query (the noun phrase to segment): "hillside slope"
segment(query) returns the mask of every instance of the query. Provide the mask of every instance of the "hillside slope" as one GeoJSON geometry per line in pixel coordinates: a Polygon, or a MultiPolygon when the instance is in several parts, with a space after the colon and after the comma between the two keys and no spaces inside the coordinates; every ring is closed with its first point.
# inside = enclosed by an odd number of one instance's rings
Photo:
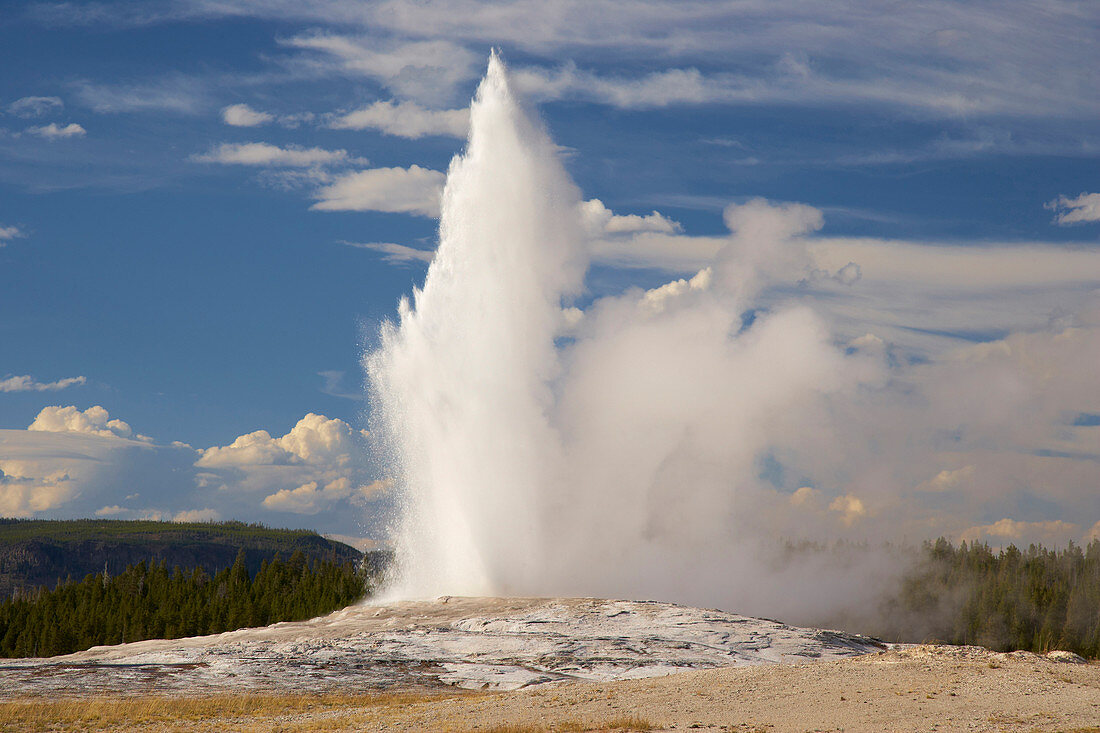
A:
{"type": "Polygon", "coordinates": [[[0,519],[0,599],[41,587],[53,587],[59,581],[83,579],[88,573],[119,573],[128,566],[141,561],[165,562],[168,567],[203,568],[211,575],[232,565],[239,550],[243,549],[249,573],[256,574],[262,561],[278,554],[285,559],[300,550],[308,560],[361,561],[362,553],[347,545],[327,539],[312,531],[275,529],[235,522],[211,523],[176,523],[149,521],[101,520],[28,520],[0,519]]]}

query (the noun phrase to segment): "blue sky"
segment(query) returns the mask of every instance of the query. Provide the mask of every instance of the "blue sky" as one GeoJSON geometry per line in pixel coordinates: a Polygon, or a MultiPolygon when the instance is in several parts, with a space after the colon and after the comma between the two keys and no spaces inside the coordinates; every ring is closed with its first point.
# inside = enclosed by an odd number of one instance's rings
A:
{"type": "MultiPolygon", "coordinates": [[[[140,2],[8,2],[0,4],[0,449],[0,513],[13,516],[232,517],[355,535],[376,535],[388,477],[370,456],[359,359],[400,298],[421,282],[435,238],[437,193],[449,160],[463,148],[466,109],[493,46],[502,49],[517,88],[538,108],[585,198],[603,203],[592,233],[595,262],[578,306],[632,286],[652,288],[699,271],[729,230],[722,212],[757,198],[818,209],[822,225],[802,233],[822,274],[811,288],[840,345],[870,333],[889,349],[896,380],[916,382],[943,396],[942,377],[903,371],[919,364],[951,371],[962,349],[1023,339],[1044,355],[1061,353],[1039,342],[1075,328],[1085,341],[1081,349],[1055,359],[1016,420],[1050,412],[1042,430],[1000,441],[976,428],[968,451],[994,451],[987,485],[974,479],[957,522],[931,518],[905,531],[1003,538],[1084,539],[1100,519],[1100,440],[1087,415],[1100,414],[1100,395],[1087,374],[1094,366],[1100,273],[1100,49],[1100,11],[1092,3],[914,2],[883,11],[878,3],[605,1],[540,3],[144,0],[140,2]],[[1018,460],[1064,455],[1057,466],[1027,468],[1047,490],[1022,489],[1007,499],[993,488],[1018,460]],[[1051,380],[1074,388],[1051,394],[1051,380]]],[[[946,470],[946,483],[983,475],[983,462],[931,448],[908,457],[913,467],[890,496],[899,501],[946,470]]],[[[910,424],[930,435],[958,424],[936,413],[910,424]]],[[[778,285],[759,297],[767,308],[794,292],[778,285]]]]}

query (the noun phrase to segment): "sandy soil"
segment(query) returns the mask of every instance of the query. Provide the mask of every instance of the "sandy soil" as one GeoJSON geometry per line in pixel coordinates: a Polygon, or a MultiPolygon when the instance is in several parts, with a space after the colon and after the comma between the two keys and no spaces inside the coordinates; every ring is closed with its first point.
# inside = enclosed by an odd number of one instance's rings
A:
{"type": "Polygon", "coordinates": [[[774,665],[690,671],[666,677],[601,683],[576,683],[418,704],[372,716],[371,729],[392,731],[475,730],[514,725],[547,726],[581,722],[589,725],[633,715],[650,722],[657,730],[802,731],[1070,731],[1093,728],[1100,732],[1100,665],[1053,661],[1030,653],[999,654],[975,647],[915,646],[855,658],[790,665],[774,665]]]}
{"type": "Polygon", "coordinates": [[[1075,664],[1027,653],[999,654],[975,647],[911,646],[863,656],[790,665],[766,665],[689,671],[663,677],[605,682],[567,682],[507,692],[472,692],[450,697],[415,697],[400,704],[372,704],[359,701],[328,709],[249,717],[229,716],[134,725],[79,727],[83,730],[105,729],[195,731],[270,730],[383,731],[477,731],[481,733],[534,733],[541,731],[607,730],[601,724],[633,717],[663,731],[1090,731],[1100,733],[1100,664],[1075,664]]]}

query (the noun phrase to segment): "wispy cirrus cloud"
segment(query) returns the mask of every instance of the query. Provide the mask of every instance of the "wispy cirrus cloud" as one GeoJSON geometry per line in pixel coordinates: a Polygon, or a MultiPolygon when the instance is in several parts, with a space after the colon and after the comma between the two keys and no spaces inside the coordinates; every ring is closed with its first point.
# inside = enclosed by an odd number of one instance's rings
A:
{"type": "Polygon", "coordinates": [[[350,5],[339,0],[291,3],[280,0],[205,2],[135,2],[122,0],[89,4],[36,2],[27,13],[45,22],[135,25],[203,18],[254,17],[332,26],[285,40],[284,45],[335,60],[334,68],[376,79],[405,98],[436,104],[472,78],[488,43],[547,59],[572,58],[584,67],[528,65],[528,80],[546,98],[579,98],[626,107],[653,107],[676,103],[886,105],[937,115],[1020,115],[1030,117],[1089,117],[1100,109],[1090,70],[1100,61],[1094,41],[1100,10],[1078,5],[1039,6],[1020,0],[998,3],[937,3],[932,13],[926,3],[908,3],[884,15],[872,0],[843,3],[779,0],[769,3],[713,3],[700,0],[594,0],[590,2],[546,3],[529,0],[507,3],[482,3],[469,0],[411,3],[396,0],[350,5]],[[639,76],[606,70],[608,58],[661,63],[664,67],[639,76]]]}
{"type": "Polygon", "coordinates": [[[411,264],[426,264],[434,258],[434,250],[425,250],[394,243],[384,242],[357,242],[341,241],[340,243],[347,246],[374,251],[382,255],[383,261],[392,264],[404,265],[411,264]]]}
{"type": "Polygon", "coordinates": [[[145,81],[125,83],[99,83],[87,80],[78,82],[74,85],[77,99],[95,112],[107,113],[164,112],[187,115],[197,114],[209,105],[210,95],[207,83],[202,78],[185,76],[176,74],[145,81]]]}
{"type": "Polygon", "coordinates": [[[7,113],[24,118],[29,118],[42,116],[54,111],[58,111],[64,108],[63,101],[57,96],[27,96],[9,103],[5,109],[7,113]]]}
{"type": "Polygon", "coordinates": [[[224,143],[216,146],[205,153],[192,156],[192,160],[197,162],[236,165],[274,167],[309,167],[358,162],[366,162],[352,157],[344,149],[330,150],[318,148],[281,147],[266,143],[224,143]]]}
{"type": "Polygon", "coordinates": [[[465,138],[469,121],[469,109],[437,110],[427,109],[413,102],[378,101],[364,108],[335,116],[329,123],[331,128],[353,130],[374,129],[386,134],[411,139],[415,139],[430,135],[442,135],[460,138],[465,138]]]}
{"type": "Polygon", "coordinates": [[[70,387],[84,385],[88,380],[83,376],[65,378],[50,382],[41,382],[28,375],[17,375],[0,379],[0,392],[33,392],[56,391],[70,387]]]}
{"type": "Polygon", "coordinates": [[[379,82],[403,98],[422,102],[431,105],[454,98],[458,85],[476,78],[482,60],[481,55],[451,41],[442,39],[398,41],[321,32],[296,36],[282,41],[285,46],[321,55],[326,59],[332,59],[343,73],[366,76],[379,82]]]}

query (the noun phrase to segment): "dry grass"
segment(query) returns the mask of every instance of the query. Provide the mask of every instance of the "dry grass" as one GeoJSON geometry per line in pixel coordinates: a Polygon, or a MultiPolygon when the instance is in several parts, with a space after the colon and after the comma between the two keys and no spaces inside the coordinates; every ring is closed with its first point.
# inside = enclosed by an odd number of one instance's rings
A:
{"type": "Polygon", "coordinates": [[[204,698],[134,697],[63,698],[54,700],[24,700],[0,702],[0,731],[95,731],[107,729],[160,729],[164,728],[202,730],[207,722],[222,730],[265,730],[302,731],[331,729],[338,719],[350,714],[383,712],[417,703],[454,697],[464,693],[419,693],[356,695],[219,695],[204,698]]]}
{"type": "MultiPolygon", "coordinates": [[[[290,732],[365,730],[382,718],[400,717],[412,707],[458,697],[479,698],[486,693],[444,692],[362,695],[223,695],[202,698],[184,697],[70,698],[0,702],[0,731],[38,732],[124,730],[131,731],[273,731],[290,732]]],[[[479,733],[594,733],[654,730],[651,723],[637,716],[621,716],[609,720],[590,722],[560,722],[549,726],[516,724],[480,729],[479,733]]],[[[440,721],[445,729],[449,727],[446,721],[440,721]]]]}

